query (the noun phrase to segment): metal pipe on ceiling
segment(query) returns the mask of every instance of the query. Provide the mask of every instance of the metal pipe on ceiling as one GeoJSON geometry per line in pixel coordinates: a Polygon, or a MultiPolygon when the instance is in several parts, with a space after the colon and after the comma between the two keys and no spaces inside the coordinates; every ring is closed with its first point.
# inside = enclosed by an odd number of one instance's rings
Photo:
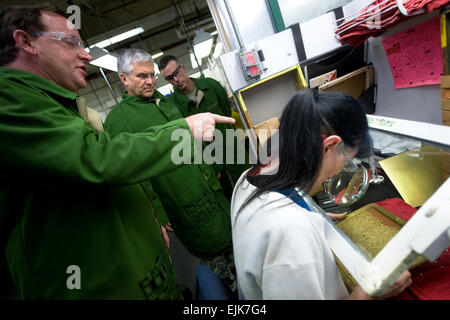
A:
{"type": "MultiPolygon", "coordinates": [[[[142,0],[134,0],[132,1],[131,1],[124,3],[123,4],[116,7],[110,8],[112,9],[107,9],[106,11],[102,11],[101,14],[106,14],[113,11],[121,9],[131,4],[141,1],[142,0]]],[[[105,1],[106,3],[110,3],[110,1],[105,1]]],[[[103,5],[102,3],[101,5],[103,5]]]]}
{"type": "Polygon", "coordinates": [[[183,31],[185,34],[190,48],[193,54],[198,67],[201,74],[203,75],[203,72],[200,63],[199,63],[193,46],[188,33],[185,26],[184,21],[178,10],[178,7],[174,1],[175,0],[171,0],[171,4],[172,3],[174,7],[181,27],[182,27],[183,31]]]}

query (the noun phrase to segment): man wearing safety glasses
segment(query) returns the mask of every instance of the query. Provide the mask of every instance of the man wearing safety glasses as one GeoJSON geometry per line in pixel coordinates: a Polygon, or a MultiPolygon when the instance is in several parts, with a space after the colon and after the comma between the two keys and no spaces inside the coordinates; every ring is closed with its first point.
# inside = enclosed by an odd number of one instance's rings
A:
{"type": "MultiPolygon", "coordinates": [[[[175,233],[177,237],[191,254],[201,258],[201,263],[209,266],[232,290],[236,290],[236,283],[231,242],[230,203],[225,196],[213,166],[205,163],[192,163],[181,166],[177,169],[141,183],[152,198],[153,203],[158,204],[157,212],[165,234],[167,230],[175,233]]],[[[128,92],[123,95],[122,101],[110,111],[105,121],[105,129],[113,137],[123,132],[134,133],[141,132],[152,126],[158,126],[183,117],[181,111],[170,101],[155,88],[155,75],[153,61],[151,55],[144,50],[136,49],[125,49],[119,53],[117,65],[119,75],[128,92]]],[[[165,235],[167,243],[169,238],[165,235]]]]}
{"type": "Polygon", "coordinates": [[[177,168],[170,158],[172,149],[179,142],[171,140],[172,131],[183,128],[190,134],[195,131],[199,121],[203,130],[194,138],[210,140],[215,122],[222,121],[233,123],[233,119],[207,114],[201,114],[171,122],[157,128],[150,128],[139,134],[123,134],[113,138],[107,133],[93,129],[78,112],[75,92],[86,86],[86,65],[92,58],[82,47],[78,30],[60,12],[44,6],[12,6],[4,9],[0,14],[0,131],[1,167],[0,184],[0,266],[6,262],[18,292],[24,299],[181,299],[171,262],[151,200],[137,183],[177,168]]]}
{"type": "MultiPolygon", "coordinates": [[[[158,67],[166,81],[173,85],[174,89],[173,93],[169,98],[178,108],[182,112],[183,116],[187,116],[203,112],[209,112],[225,116],[232,116],[231,104],[227,92],[219,82],[211,78],[201,76],[198,78],[189,77],[186,69],[175,56],[170,55],[166,55],[159,60],[158,67]]],[[[250,167],[244,164],[237,164],[237,155],[235,151],[234,164],[214,165],[218,173],[222,186],[225,190],[226,195],[230,200],[234,185],[242,173],[250,167]]],[[[229,124],[219,124],[216,128],[221,131],[225,142],[226,132],[227,129],[233,129],[233,126],[229,124]]],[[[224,154],[229,151],[224,149],[224,154]]],[[[237,139],[234,143],[240,143],[237,139]]]]}
{"type": "MultiPolygon", "coordinates": [[[[170,98],[178,107],[185,117],[186,116],[202,112],[209,112],[226,116],[231,116],[231,105],[226,91],[219,82],[211,78],[199,77],[201,78],[192,78],[188,76],[185,66],[181,64],[175,56],[168,55],[163,57],[159,60],[158,67],[166,81],[174,86],[174,92],[170,98]]],[[[231,128],[225,125],[216,127],[222,131],[224,128],[231,128]]],[[[225,134],[225,130],[221,133],[225,134]]]]}

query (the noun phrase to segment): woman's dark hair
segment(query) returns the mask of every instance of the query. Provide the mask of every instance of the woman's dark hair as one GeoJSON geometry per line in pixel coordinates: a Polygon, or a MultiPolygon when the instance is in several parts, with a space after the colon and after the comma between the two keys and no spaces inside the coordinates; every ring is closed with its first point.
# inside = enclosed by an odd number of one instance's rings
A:
{"type": "Polygon", "coordinates": [[[0,16],[0,66],[3,66],[15,60],[18,50],[13,35],[14,31],[19,29],[29,33],[34,33],[44,31],[45,27],[42,23],[41,18],[41,13],[46,12],[60,15],[65,17],[65,13],[53,6],[48,4],[43,4],[34,6],[18,5],[10,6],[1,11],[0,16]]]}
{"type": "Polygon", "coordinates": [[[340,136],[345,146],[359,150],[357,157],[364,157],[370,154],[371,146],[371,141],[368,131],[367,119],[363,109],[356,99],[346,94],[335,92],[320,92],[310,89],[298,91],[287,104],[280,119],[279,136],[279,164],[278,171],[272,175],[263,175],[251,176],[261,167],[257,165],[247,173],[247,179],[259,188],[247,199],[242,207],[258,196],[268,191],[289,189],[298,187],[305,192],[309,192],[317,177],[322,160],[322,146],[323,136],[336,135],[340,136]]]}

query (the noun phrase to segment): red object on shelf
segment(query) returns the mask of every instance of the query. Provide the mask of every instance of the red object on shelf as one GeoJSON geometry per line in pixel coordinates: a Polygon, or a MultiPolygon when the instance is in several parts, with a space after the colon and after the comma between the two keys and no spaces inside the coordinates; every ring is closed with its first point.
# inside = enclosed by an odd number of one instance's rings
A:
{"type": "MultiPolygon", "coordinates": [[[[345,21],[339,26],[335,32],[340,42],[349,44],[356,47],[360,45],[371,36],[376,37],[381,35],[386,29],[406,20],[410,17],[402,14],[397,5],[397,0],[392,0],[388,1],[382,0],[376,0],[365,8],[361,10],[358,16],[353,19],[345,21]]],[[[413,14],[424,8],[428,13],[445,5],[450,3],[450,0],[411,0],[407,1],[403,0],[403,5],[408,14],[413,14]]]]}
{"type": "MultiPolygon", "coordinates": [[[[411,270],[412,285],[400,294],[392,299],[397,300],[450,300],[450,246],[444,252],[435,262],[427,262],[422,265],[411,270]]],[[[393,198],[376,203],[378,204],[396,215],[403,220],[407,221],[414,215],[417,210],[409,205],[399,198],[393,198]]]]}
{"type": "Polygon", "coordinates": [[[386,53],[394,82],[395,89],[407,88],[419,86],[440,84],[443,68],[441,43],[440,16],[428,20],[415,26],[386,38],[381,41],[386,53]]]}

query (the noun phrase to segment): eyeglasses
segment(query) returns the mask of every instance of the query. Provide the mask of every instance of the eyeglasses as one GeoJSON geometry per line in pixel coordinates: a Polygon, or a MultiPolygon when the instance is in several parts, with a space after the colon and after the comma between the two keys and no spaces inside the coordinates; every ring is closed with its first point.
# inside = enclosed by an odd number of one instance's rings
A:
{"type": "Polygon", "coordinates": [[[73,50],[84,49],[83,43],[82,42],[77,36],[68,34],[61,32],[32,32],[34,33],[30,33],[30,35],[35,37],[42,36],[55,40],[64,42],[65,43],[73,50]]]}
{"type": "Polygon", "coordinates": [[[173,78],[176,77],[178,74],[182,66],[183,65],[179,65],[174,71],[174,72],[166,77],[165,76],[165,80],[169,82],[175,79],[173,78]]]}
{"type": "Polygon", "coordinates": [[[154,73],[145,74],[147,73],[141,73],[137,75],[134,76],[137,78],[143,80],[147,80],[148,78],[155,79],[159,76],[153,72],[154,73]]]}
{"type": "Polygon", "coordinates": [[[354,161],[350,155],[343,150],[341,150],[344,154],[346,157],[346,159],[343,165],[342,171],[343,170],[347,172],[355,172],[358,168],[358,166],[354,161]]]}
{"type": "Polygon", "coordinates": [[[356,202],[363,197],[368,187],[369,182],[367,169],[363,166],[356,163],[349,154],[344,151],[344,145],[342,142],[340,151],[342,151],[346,158],[342,169],[336,174],[328,179],[324,186],[324,188],[333,202],[339,205],[350,205],[356,202]]]}

